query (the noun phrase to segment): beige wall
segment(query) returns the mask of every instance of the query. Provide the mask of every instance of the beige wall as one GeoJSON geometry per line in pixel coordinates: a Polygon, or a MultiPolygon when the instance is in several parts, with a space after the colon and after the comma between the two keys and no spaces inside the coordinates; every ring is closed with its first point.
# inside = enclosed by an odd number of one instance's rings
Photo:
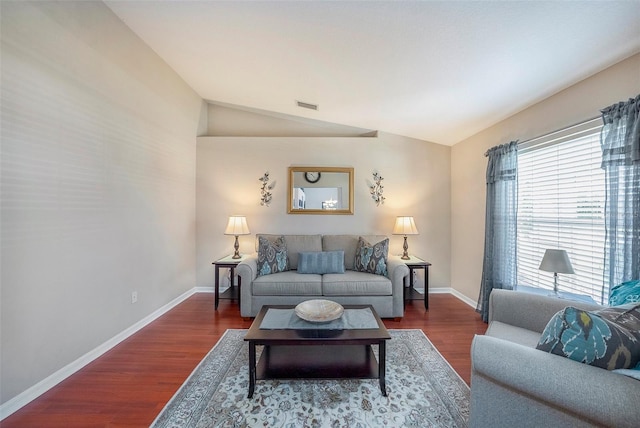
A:
{"type": "Polygon", "coordinates": [[[485,207],[485,182],[486,160],[483,153],[490,147],[517,139],[522,141],[598,116],[600,109],[619,101],[623,101],[640,94],[640,54],[635,55],[505,120],[453,146],[451,156],[452,211],[451,226],[452,231],[451,272],[452,287],[474,301],[478,298],[483,258],[485,207]]]}
{"type": "Polygon", "coordinates": [[[195,145],[202,100],[101,2],[2,2],[1,6],[2,200],[1,235],[1,398],[2,404],[100,345],[195,286],[195,145]],[[131,291],[138,291],[138,304],[131,304],[131,291]]]}
{"type": "MultiPolygon", "coordinates": [[[[397,215],[413,215],[421,235],[409,237],[410,252],[433,262],[430,278],[432,287],[449,287],[450,283],[450,147],[383,133],[378,137],[199,137],[197,145],[197,285],[211,287],[213,283],[212,261],[231,252],[234,238],[223,234],[229,214],[246,214],[251,236],[240,236],[241,252],[254,252],[255,233],[319,233],[387,234],[391,239],[390,252],[401,254],[403,237],[390,235],[397,215]],[[287,215],[287,167],[307,165],[354,167],[355,171],[355,215],[287,215]],[[368,186],[375,170],[383,176],[385,203],[378,207],[371,198],[368,186]],[[260,206],[260,178],[267,170],[276,185],[272,192],[273,200],[269,207],[260,206]]],[[[256,124],[246,123],[241,124],[252,129],[256,124]]],[[[233,111],[226,111],[225,118],[233,115],[233,111]]]]}

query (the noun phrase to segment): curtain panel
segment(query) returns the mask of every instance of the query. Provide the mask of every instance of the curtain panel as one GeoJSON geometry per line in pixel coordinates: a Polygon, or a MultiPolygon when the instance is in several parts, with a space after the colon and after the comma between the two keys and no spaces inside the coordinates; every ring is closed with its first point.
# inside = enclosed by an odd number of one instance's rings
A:
{"type": "Polygon", "coordinates": [[[491,148],[485,154],[488,158],[486,177],[486,208],[483,270],[479,297],[476,311],[480,313],[484,321],[488,322],[488,303],[490,294],[493,289],[512,289],[516,286],[517,272],[517,238],[516,234],[517,226],[517,153],[518,149],[517,140],[491,148]]]}
{"type": "Polygon", "coordinates": [[[625,281],[640,279],[640,94],[634,99],[630,99],[626,102],[617,103],[602,110],[603,128],[601,133],[602,167],[605,172],[606,198],[605,203],[605,228],[604,283],[611,287],[625,281]]]}

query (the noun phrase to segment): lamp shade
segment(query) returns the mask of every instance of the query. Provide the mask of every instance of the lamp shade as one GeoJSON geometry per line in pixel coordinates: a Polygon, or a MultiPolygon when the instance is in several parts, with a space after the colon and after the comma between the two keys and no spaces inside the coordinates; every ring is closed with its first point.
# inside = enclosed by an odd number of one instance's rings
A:
{"type": "Polygon", "coordinates": [[[229,217],[228,223],[224,233],[226,235],[246,235],[250,233],[246,220],[246,216],[235,215],[229,217]]]}
{"type": "Polygon", "coordinates": [[[571,274],[575,274],[567,253],[565,250],[550,249],[546,249],[542,260],[539,269],[544,271],[558,273],[571,274]]]}
{"type": "Polygon", "coordinates": [[[412,216],[398,216],[396,220],[393,230],[393,235],[415,235],[419,234],[413,218],[412,216]]]}

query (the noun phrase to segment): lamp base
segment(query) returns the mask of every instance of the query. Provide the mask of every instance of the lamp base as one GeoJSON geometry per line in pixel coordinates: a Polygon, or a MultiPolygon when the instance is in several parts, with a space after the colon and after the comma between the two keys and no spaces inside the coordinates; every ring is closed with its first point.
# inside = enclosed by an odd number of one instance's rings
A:
{"type": "Polygon", "coordinates": [[[232,259],[240,259],[241,257],[241,255],[239,253],[239,248],[238,235],[235,235],[235,239],[234,248],[235,251],[233,257],[232,255],[232,259]]]}
{"type": "Polygon", "coordinates": [[[549,292],[548,296],[555,297],[559,297],[558,288],[558,275],[555,271],[554,273],[554,287],[553,291],[549,292]]]}
{"type": "Polygon", "coordinates": [[[404,239],[403,250],[403,254],[401,257],[402,260],[409,260],[410,258],[410,257],[408,253],[408,246],[407,237],[405,234],[404,239]]]}

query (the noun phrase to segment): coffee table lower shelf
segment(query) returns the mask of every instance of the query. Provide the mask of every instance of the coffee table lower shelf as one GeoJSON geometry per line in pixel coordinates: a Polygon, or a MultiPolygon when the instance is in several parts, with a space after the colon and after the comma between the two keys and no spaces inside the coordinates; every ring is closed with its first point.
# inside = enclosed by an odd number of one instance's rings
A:
{"type": "Polygon", "coordinates": [[[307,345],[305,346],[265,346],[256,368],[256,379],[264,380],[269,379],[325,379],[358,378],[364,379],[373,378],[379,378],[378,362],[370,345],[307,345]]]}

